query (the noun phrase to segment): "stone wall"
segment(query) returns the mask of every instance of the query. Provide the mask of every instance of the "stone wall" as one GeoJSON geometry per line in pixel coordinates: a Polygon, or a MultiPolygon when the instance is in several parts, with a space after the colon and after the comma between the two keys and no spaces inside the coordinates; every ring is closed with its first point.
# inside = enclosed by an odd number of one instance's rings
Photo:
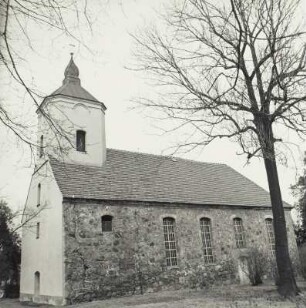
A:
{"type": "MultiPolygon", "coordinates": [[[[65,244],[65,284],[67,303],[72,303],[110,297],[169,289],[188,288],[201,288],[213,284],[226,284],[239,279],[237,267],[237,260],[242,256],[247,255],[249,250],[256,247],[267,256],[271,256],[265,224],[265,218],[272,215],[269,209],[246,209],[230,207],[219,207],[180,205],[166,205],[130,202],[103,202],[65,201],[64,206],[65,244]],[[163,217],[174,217],[176,222],[176,231],[178,266],[170,268],[166,266],[163,227],[163,217]],[[201,217],[207,217],[211,219],[215,263],[207,265],[204,262],[199,221],[201,217]],[[233,221],[234,216],[242,218],[246,234],[247,249],[237,249],[233,229],[233,221]],[[113,232],[101,232],[101,215],[113,215],[113,232]]],[[[288,211],[290,250],[295,261],[297,253],[291,221],[288,211]]]]}

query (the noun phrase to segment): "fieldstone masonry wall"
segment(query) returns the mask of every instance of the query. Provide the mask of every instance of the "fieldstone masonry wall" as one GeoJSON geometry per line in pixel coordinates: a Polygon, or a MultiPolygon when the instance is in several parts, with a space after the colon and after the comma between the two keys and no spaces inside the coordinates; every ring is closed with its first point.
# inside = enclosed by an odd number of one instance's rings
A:
{"type": "MultiPolygon", "coordinates": [[[[264,209],[246,209],[230,207],[218,207],[183,205],[166,205],[130,202],[89,202],[79,201],[69,202],[64,202],[65,240],[65,284],[67,303],[72,303],[116,296],[169,289],[186,288],[201,288],[213,284],[229,283],[238,279],[237,262],[239,256],[247,253],[248,249],[256,247],[266,255],[271,257],[265,223],[266,215],[272,215],[270,210],[264,209]],[[166,266],[163,226],[163,217],[174,217],[176,222],[176,235],[178,254],[178,266],[170,268],[166,266]],[[215,263],[208,265],[204,263],[199,220],[203,217],[211,218],[215,263]],[[242,218],[246,234],[247,249],[236,249],[232,219],[236,216],[242,218]],[[101,215],[113,215],[113,231],[102,233],[101,220],[101,215]]],[[[287,215],[289,243],[293,261],[297,264],[297,250],[289,210],[287,215]]]]}

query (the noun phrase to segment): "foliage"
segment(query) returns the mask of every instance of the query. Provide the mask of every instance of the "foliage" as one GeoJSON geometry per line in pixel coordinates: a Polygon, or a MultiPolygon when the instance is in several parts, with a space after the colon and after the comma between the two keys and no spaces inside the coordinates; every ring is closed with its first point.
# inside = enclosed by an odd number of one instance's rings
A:
{"type": "MultiPolygon", "coordinates": [[[[292,191],[294,196],[297,198],[297,202],[295,206],[298,212],[299,218],[299,224],[296,226],[295,231],[296,236],[297,240],[297,244],[300,245],[306,242],[306,168],[305,168],[302,175],[300,175],[298,179],[296,184],[291,186],[292,191]]],[[[306,156],[304,159],[304,165],[306,165],[306,156]]]]}
{"type": "Polygon", "coordinates": [[[301,274],[306,280],[306,244],[305,241],[303,245],[302,243],[299,247],[299,252],[301,268],[301,274]]]}
{"type": "Polygon", "coordinates": [[[6,285],[19,285],[19,275],[21,256],[20,245],[20,241],[19,237],[16,233],[12,232],[12,219],[15,217],[5,201],[0,201],[0,282],[2,282],[6,285]]]}
{"type": "MultiPolygon", "coordinates": [[[[295,207],[298,213],[298,223],[295,227],[295,233],[296,237],[297,245],[300,246],[304,243],[306,243],[306,168],[304,168],[302,176],[301,174],[298,179],[296,184],[291,186],[292,192],[295,198],[297,198],[297,203],[296,201],[295,207]]],[[[306,165],[306,156],[304,159],[304,165],[306,165]]]]}
{"type": "Polygon", "coordinates": [[[298,226],[295,229],[296,241],[298,246],[300,246],[305,243],[306,243],[306,229],[304,227],[298,226]]]}
{"type": "Polygon", "coordinates": [[[255,286],[258,285],[262,283],[262,279],[265,272],[265,265],[266,261],[264,257],[263,253],[256,248],[252,248],[249,255],[247,260],[248,276],[250,280],[251,285],[255,286]]]}

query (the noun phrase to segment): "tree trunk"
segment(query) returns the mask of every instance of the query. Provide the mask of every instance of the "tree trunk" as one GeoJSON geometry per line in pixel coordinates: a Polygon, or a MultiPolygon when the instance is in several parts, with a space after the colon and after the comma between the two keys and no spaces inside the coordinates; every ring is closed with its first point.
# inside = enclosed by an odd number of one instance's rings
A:
{"type": "Polygon", "coordinates": [[[272,126],[267,117],[263,116],[257,118],[255,122],[258,129],[261,133],[259,137],[268,181],[273,217],[273,222],[275,238],[276,261],[279,279],[278,284],[278,292],[283,296],[287,297],[296,296],[299,292],[295,279],[289,253],[288,244],[285,215],[282,199],[275,156],[274,139],[272,128],[272,126]]]}
{"type": "Polygon", "coordinates": [[[286,226],[285,215],[282,201],[277,169],[275,158],[269,157],[264,159],[265,165],[268,180],[273,216],[273,221],[275,237],[276,255],[276,260],[279,277],[278,290],[281,295],[288,297],[297,295],[299,291],[296,283],[295,279],[289,254],[287,233],[286,226]]]}

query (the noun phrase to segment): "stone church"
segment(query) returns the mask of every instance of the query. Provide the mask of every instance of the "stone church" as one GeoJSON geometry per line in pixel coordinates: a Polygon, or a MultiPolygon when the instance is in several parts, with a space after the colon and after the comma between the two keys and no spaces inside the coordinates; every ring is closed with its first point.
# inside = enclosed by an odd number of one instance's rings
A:
{"type": "MultiPolygon", "coordinates": [[[[28,194],[25,213],[34,216],[23,226],[20,300],[61,305],[116,296],[183,288],[202,288],[213,284],[248,283],[248,259],[259,253],[266,263],[274,261],[274,239],[272,214],[269,193],[225,164],[206,163],[177,158],[106,148],[105,129],[106,106],[94,97],[81,86],[78,69],[71,55],[62,86],[43,100],[37,111],[38,119],[38,139],[40,149],[28,194]]],[[[287,228],[293,264],[297,263],[297,251],[290,213],[291,207],[286,205],[287,228]]],[[[264,277],[270,276],[268,267],[264,277]]]]}

